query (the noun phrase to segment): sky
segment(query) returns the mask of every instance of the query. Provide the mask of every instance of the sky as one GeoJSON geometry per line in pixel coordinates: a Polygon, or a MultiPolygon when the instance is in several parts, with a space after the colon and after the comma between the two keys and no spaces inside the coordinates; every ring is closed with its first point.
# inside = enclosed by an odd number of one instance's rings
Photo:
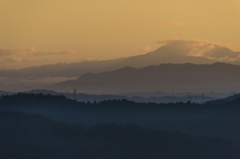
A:
{"type": "Polygon", "coordinates": [[[37,66],[45,64],[78,62],[85,60],[104,60],[143,54],[156,49],[162,45],[159,41],[165,41],[171,39],[181,39],[185,40],[198,39],[220,43],[230,48],[235,51],[240,51],[240,1],[238,0],[171,0],[101,0],[90,0],[86,1],[82,0],[0,0],[0,69],[16,69],[31,66],[37,66]]]}

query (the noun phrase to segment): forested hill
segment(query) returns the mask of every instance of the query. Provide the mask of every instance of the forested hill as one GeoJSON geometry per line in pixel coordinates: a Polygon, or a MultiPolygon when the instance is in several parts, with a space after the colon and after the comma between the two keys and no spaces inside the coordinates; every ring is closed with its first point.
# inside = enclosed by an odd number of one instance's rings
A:
{"type": "Polygon", "coordinates": [[[72,124],[78,124],[86,127],[90,127],[102,124],[119,124],[121,125],[132,124],[140,126],[162,130],[178,131],[194,135],[205,135],[213,137],[220,136],[236,142],[240,142],[240,130],[239,126],[240,120],[240,98],[233,98],[233,100],[219,100],[208,102],[204,104],[198,104],[189,102],[167,103],[138,103],[126,100],[111,100],[91,103],[79,102],[68,99],[65,96],[59,95],[27,94],[17,94],[13,95],[2,96],[0,100],[0,109],[2,112],[7,111],[17,111],[32,114],[39,114],[48,117],[57,121],[66,122],[72,124]]]}
{"type": "Polygon", "coordinates": [[[0,159],[55,159],[53,158],[61,159],[71,158],[72,159],[94,159],[98,158],[109,159],[130,159],[134,158],[143,159],[157,159],[161,158],[168,159],[185,159],[189,158],[200,159],[239,159],[240,155],[240,151],[239,146],[235,143],[222,138],[214,138],[199,136],[194,136],[174,131],[170,132],[130,125],[121,126],[113,124],[109,125],[101,125],[89,128],[85,128],[78,125],[71,125],[66,123],[56,122],[47,118],[42,117],[38,115],[29,115],[24,113],[12,112],[0,112],[0,159]]]}
{"type": "Polygon", "coordinates": [[[143,103],[131,101],[124,99],[118,100],[116,99],[112,100],[108,100],[97,102],[78,102],[75,100],[69,99],[62,95],[53,95],[49,94],[45,95],[41,93],[34,94],[32,93],[17,93],[19,94],[7,95],[2,95],[0,98],[0,107],[5,108],[8,106],[12,106],[16,108],[27,107],[38,108],[36,107],[55,108],[67,108],[65,109],[72,108],[149,108],[147,109],[156,108],[183,108],[181,109],[190,108],[194,109],[196,108],[207,109],[214,108],[218,109],[221,108],[232,109],[232,108],[236,109],[240,108],[239,104],[240,102],[240,95],[238,94],[222,99],[209,101],[204,104],[195,103],[191,103],[190,101],[186,102],[168,103],[141,102],[143,103]]]}

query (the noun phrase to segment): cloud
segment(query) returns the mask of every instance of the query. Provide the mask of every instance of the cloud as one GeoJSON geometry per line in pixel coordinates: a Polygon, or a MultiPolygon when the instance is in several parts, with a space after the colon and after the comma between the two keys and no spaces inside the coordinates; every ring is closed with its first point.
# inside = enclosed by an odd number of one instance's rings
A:
{"type": "Polygon", "coordinates": [[[76,57],[77,52],[71,49],[63,51],[58,51],[46,52],[42,50],[35,49],[34,47],[15,47],[17,48],[10,49],[6,49],[0,48],[0,60],[1,64],[0,69],[5,69],[20,68],[45,64],[56,63],[70,61],[77,60],[76,57]]]}
{"type": "Polygon", "coordinates": [[[212,59],[218,61],[227,62],[227,61],[231,62],[236,61],[240,61],[240,52],[235,52],[229,49],[229,46],[232,46],[230,45],[225,45],[218,42],[211,41],[207,40],[196,39],[188,40],[171,39],[169,40],[159,41],[157,42],[165,45],[163,47],[169,51],[188,56],[200,57],[204,57],[210,59],[212,59]]]}
{"type": "Polygon", "coordinates": [[[25,61],[31,62],[25,59],[28,59],[26,58],[32,56],[30,57],[49,56],[55,55],[54,56],[71,55],[75,55],[76,53],[77,52],[71,49],[64,51],[59,51],[47,52],[43,52],[32,47],[28,48],[18,47],[17,48],[11,49],[6,49],[0,48],[0,56],[3,61],[6,61],[2,59],[11,59],[16,62],[19,61],[25,61]],[[22,60],[20,60],[21,58],[22,60]]]}
{"type": "Polygon", "coordinates": [[[152,47],[150,46],[152,45],[148,45],[143,48],[142,49],[143,51],[148,52],[150,51],[152,47]]]}
{"type": "Polygon", "coordinates": [[[162,24],[174,26],[184,26],[185,24],[184,23],[172,22],[164,22],[166,23],[162,23],[162,24]]]}
{"type": "Polygon", "coordinates": [[[160,43],[168,45],[176,45],[187,46],[196,48],[201,47],[211,46],[210,45],[213,47],[213,46],[217,47],[215,46],[220,46],[225,47],[224,45],[219,43],[219,42],[210,41],[210,40],[194,39],[187,40],[175,38],[174,39],[170,39],[166,40],[157,41],[157,43],[160,43]]]}
{"type": "Polygon", "coordinates": [[[0,48],[0,56],[7,56],[15,54],[28,54],[36,51],[35,50],[33,47],[28,48],[18,47],[17,48],[11,49],[6,49],[0,48]]]}

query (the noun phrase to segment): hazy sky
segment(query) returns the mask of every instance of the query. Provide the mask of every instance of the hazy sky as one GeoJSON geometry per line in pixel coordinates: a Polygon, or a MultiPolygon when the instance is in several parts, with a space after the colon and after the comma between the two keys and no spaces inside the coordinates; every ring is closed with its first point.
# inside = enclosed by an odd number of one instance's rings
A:
{"type": "MultiPolygon", "coordinates": [[[[48,63],[80,61],[86,59],[108,59],[133,55],[142,54],[160,47],[159,41],[177,38],[182,39],[200,39],[213,41],[228,45],[235,51],[240,51],[240,0],[167,0],[163,1],[157,0],[84,0],[0,0],[0,63],[15,63],[18,68],[30,65],[38,65],[48,63]],[[24,54],[25,52],[26,57],[16,55],[19,53],[24,54]],[[33,57],[26,53],[34,53],[33,57]]],[[[5,64],[5,68],[9,67],[5,64]]]]}

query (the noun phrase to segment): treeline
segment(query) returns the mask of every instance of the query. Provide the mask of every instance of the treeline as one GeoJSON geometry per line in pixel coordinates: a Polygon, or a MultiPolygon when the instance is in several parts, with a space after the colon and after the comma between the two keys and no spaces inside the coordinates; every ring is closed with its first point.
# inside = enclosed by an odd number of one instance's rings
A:
{"type": "Polygon", "coordinates": [[[108,125],[101,125],[89,128],[87,128],[77,125],[72,125],[60,122],[57,122],[39,115],[32,115],[16,112],[0,112],[0,159],[8,159],[12,158],[17,159],[64,159],[68,158],[75,159],[94,159],[98,158],[105,159],[131,159],[135,158],[142,159],[157,159],[161,158],[168,159],[184,159],[188,158],[201,159],[239,159],[240,155],[240,151],[239,146],[232,142],[221,138],[212,138],[200,136],[193,136],[177,132],[170,132],[147,128],[140,127],[132,125],[127,125],[123,126],[114,124],[108,125]]]}
{"type": "MultiPolygon", "coordinates": [[[[94,101],[98,102],[106,100],[112,100],[116,99],[118,100],[125,99],[130,101],[139,102],[150,102],[161,103],[178,102],[183,101],[181,102],[186,102],[191,98],[192,101],[198,103],[202,103],[210,100],[214,100],[215,98],[210,96],[206,96],[198,95],[197,94],[193,95],[185,94],[187,93],[173,95],[173,94],[162,93],[160,92],[160,96],[157,95],[159,94],[158,92],[154,92],[152,93],[143,93],[129,94],[131,96],[125,96],[128,94],[117,95],[103,94],[99,95],[79,93],[75,96],[77,101],[86,102],[91,101],[89,102],[94,102],[94,101]],[[145,97],[142,96],[146,95],[145,96],[145,97]]],[[[33,90],[25,93],[35,93],[33,94],[39,93],[56,95],[61,94],[65,96],[70,99],[74,99],[74,94],[72,93],[61,93],[53,91],[42,89],[44,90],[33,90]]]]}
{"type": "Polygon", "coordinates": [[[223,99],[209,101],[203,104],[195,103],[190,101],[186,102],[167,103],[163,103],[145,102],[140,103],[124,99],[118,100],[116,99],[112,100],[108,100],[97,102],[77,102],[76,100],[72,100],[67,98],[63,95],[53,95],[49,94],[45,95],[41,93],[34,94],[32,93],[29,94],[25,93],[19,93],[12,95],[2,95],[0,98],[0,108],[6,108],[6,106],[23,107],[36,107],[59,108],[67,109],[72,108],[98,108],[103,109],[107,108],[112,109],[134,109],[138,108],[145,109],[160,109],[158,108],[165,109],[213,109],[218,108],[216,109],[222,108],[227,109],[240,110],[239,103],[240,105],[240,99],[239,95],[237,95],[223,99]]]}

